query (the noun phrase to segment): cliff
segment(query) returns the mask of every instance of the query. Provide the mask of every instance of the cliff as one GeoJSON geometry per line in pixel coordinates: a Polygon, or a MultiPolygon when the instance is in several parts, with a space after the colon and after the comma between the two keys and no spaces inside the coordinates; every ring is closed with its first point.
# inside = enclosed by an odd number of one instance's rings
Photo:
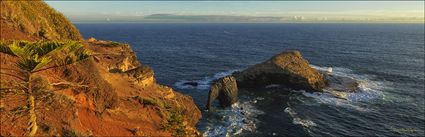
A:
{"type": "MultiPolygon", "coordinates": [[[[190,96],[184,95],[168,87],[156,83],[153,69],[140,63],[129,45],[114,42],[91,39],[84,41],[76,28],[61,14],[55,11],[43,2],[39,1],[1,1],[1,20],[0,67],[1,72],[0,95],[0,113],[1,123],[0,136],[18,136],[29,135],[30,125],[28,121],[34,118],[29,113],[31,107],[28,97],[32,95],[35,99],[34,106],[37,126],[35,136],[50,136],[54,135],[69,136],[133,136],[173,136],[200,135],[194,127],[202,115],[190,96]],[[43,71],[37,71],[32,74],[35,79],[28,82],[20,77],[23,71],[16,65],[22,58],[7,53],[16,40],[35,41],[41,40],[48,41],[65,41],[72,40],[84,45],[82,50],[86,50],[90,53],[88,58],[75,63],[58,67],[53,67],[61,57],[57,56],[52,56],[53,61],[47,64],[43,71]],[[29,95],[24,91],[28,89],[16,88],[29,83],[35,84],[27,87],[43,87],[43,92],[36,92],[29,95]]],[[[64,62],[70,61],[64,57],[64,62]]]]}

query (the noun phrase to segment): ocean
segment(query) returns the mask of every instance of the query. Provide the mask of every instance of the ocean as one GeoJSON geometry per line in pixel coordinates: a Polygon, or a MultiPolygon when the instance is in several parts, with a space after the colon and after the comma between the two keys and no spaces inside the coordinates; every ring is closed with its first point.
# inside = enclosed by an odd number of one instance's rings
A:
{"type": "Polygon", "coordinates": [[[148,65],[154,69],[156,78],[159,83],[172,87],[176,90],[191,96],[202,111],[202,118],[197,127],[205,136],[425,136],[424,69],[424,24],[419,24],[168,24],[75,24],[85,38],[93,37],[97,39],[118,41],[130,44],[137,55],[141,63],[148,65]],[[360,91],[355,93],[346,93],[347,99],[336,98],[324,93],[312,93],[300,90],[281,91],[277,88],[270,87],[259,91],[239,91],[240,101],[231,107],[224,109],[217,109],[213,112],[204,111],[210,83],[213,80],[262,62],[285,50],[299,50],[314,68],[322,70],[332,66],[334,75],[349,77],[359,80],[360,91]],[[189,81],[199,82],[197,87],[182,84],[189,81]]]}

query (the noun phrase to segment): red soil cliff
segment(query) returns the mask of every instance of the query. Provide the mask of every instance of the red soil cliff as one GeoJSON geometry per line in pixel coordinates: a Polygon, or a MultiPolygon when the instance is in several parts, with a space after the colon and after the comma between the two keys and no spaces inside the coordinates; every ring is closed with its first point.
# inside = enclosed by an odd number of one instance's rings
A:
{"type": "MultiPolygon", "coordinates": [[[[76,40],[84,44],[85,48],[91,51],[91,57],[83,62],[44,71],[34,74],[46,83],[48,94],[41,97],[36,97],[36,111],[38,127],[37,136],[55,135],[102,136],[200,136],[195,126],[202,115],[190,96],[179,93],[168,87],[156,83],[153,70],[139,62],[129,45],[108,41],[104,41],[92,39],[84,41],[78,31],[64,16],[55,11],[43,2],[37,1],[26,2],[22,1],[1,1],[1,40],[6,43],[12,40],[25,40],[29,41],[46,40],[76,40]]],[[[0,52],[1,81],[0,86],[0,121],[0,136],[18,136],[27,135],[28,118],[25,95],[21,94],[15,89],[10,88],[20,80],[12,75],[19,71],[16,66],[17,58],[0,52]]]]}

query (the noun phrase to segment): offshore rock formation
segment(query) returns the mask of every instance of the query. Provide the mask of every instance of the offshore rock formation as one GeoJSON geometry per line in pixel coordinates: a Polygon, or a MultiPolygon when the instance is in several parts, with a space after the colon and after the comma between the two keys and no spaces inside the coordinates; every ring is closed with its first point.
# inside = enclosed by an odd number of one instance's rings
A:
{"type": "Polygon", "coordinates": [[[287,52],[283,52],[262,63],[253,66],[241,72],[236,72],[231,75],[215,81],[211,87],[208,98],[207,109],[210,109],[213,101],[218,97],[222,107],[226,107],[236,102],[238,88],[243,88],[247,89],[254,88],[262,88],[279,87],[296,89],[301,90],[305,90],[309,92],[320,92],[325,91],[338,98],[343,99],[347,99],[347,92],[356,92],[359,88],[359,82],[351,77],[346,77],[337,75],[333,75],[331,70],[320,72],[313,68],[311,68],[307,60],[303,59],[299,51],[289,51],[287,52]]]}
{"type": "MultiPolygon", "coordinates": [[[[200,135],[195,126],[202,115],[190,96],[184,95],[168,87],[156,83],[153,69],[140,63],[129,45],[110,41],[97,40],[93,38],[84,41],[78,31],[64,16],[55,11],[42,1],[1,1],[1,42],[19,40],[34,41],[43,40],[47,41],[54,40],[73,40],[84,44],[84,48],[90,50],[91,57],[81,62],[40,72],[33,74],[41,80],[38,84],[46,85],[46,94],[40,95],[35,95],[35,111],[37,118],[38,129],[35,136],[196,136],[200,135]]],[[[12,76],[20,70],[16,67],[17,57],[0,52],[0,83],[1,94],[0,107],[0,136],[27,136],[27,130],[28,121],[26,96],[11,87],[22,81],[18,78],[12,76]]]]}
{"type": "Polygon", "coordinates": [[[207,106],[206,106],[209,111],[211,108],[211,106],[214,100],[218,98],[221,107],[227,107],[232,105],[232,104],[237,102],[238,89],[237,85],[236,80],[233,76],[226,76],[215,81],[211,87],[210,91],[209,92],[207,106]]]}
{"type": "MultiPolygon", "coordinates": [[[[301,89],[309,91],[322,91],[328,85],[324,75],[309,66],[308,60],[303,59],[299,51],[289,51],[287,52],[283,52],[262,63],[253,66],[241,72],[236,72],[231,76],[227,76],[214,82],[209,93],[207,105],[207,109],[210,109],[213,101],[218,97],[221,106],[225,107],[229,106],[237,101],[237,94],[238,88],[262,88],[271,85],[282,85],[286,87],[297,89],[301,89]]],[[[336,84],[332,84],[336,87],[340,88],[343,86],[336,84]]],[[[340,79],[334,78],[333,82],[340,79]]]]}
{"type": "Polygon", "coordinates": [[[324,76],[324,75],[309,66],[308,60],[303,59],[299,51],[289,51],[287,52],[283,52],[262,63],[253,66],[241,72],[234,73],[233,75],[236,79],[239,87],[246,88],[253,88],[262,87],[273,84],[277,84],[289,87],[295,89],[301,89],[309,91],[320,91],[327,86],[327,81],[324,76]]]}
{"type": "Polygon", "coordinates": [[[183,85],[188,85],[194,87],[198,86],[199,84],[195,81],[191,81],[183,83],[183,85]]]}

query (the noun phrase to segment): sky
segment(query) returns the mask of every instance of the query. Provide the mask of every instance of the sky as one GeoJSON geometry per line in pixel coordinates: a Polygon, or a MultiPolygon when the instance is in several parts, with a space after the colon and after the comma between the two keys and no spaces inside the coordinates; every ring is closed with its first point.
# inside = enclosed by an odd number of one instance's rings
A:
{"type": "Polygon", "coordinates": [[[326,1],[245,1],[47,1],[48,4],[68,17],[73,23],[96,22],[197,22],[202,21],[207,22],[211,21],[218,22],[316,22],[389,22],[424,23],[424,1],[326,1]],[[230,18],[233,16],[239,16],[239,18],[230,18]],[[153,17],[149,17],[156,14],[161,14],[153,17]],[[161,15],[163,14],[172,14],[170,15],[161,15]]]}

